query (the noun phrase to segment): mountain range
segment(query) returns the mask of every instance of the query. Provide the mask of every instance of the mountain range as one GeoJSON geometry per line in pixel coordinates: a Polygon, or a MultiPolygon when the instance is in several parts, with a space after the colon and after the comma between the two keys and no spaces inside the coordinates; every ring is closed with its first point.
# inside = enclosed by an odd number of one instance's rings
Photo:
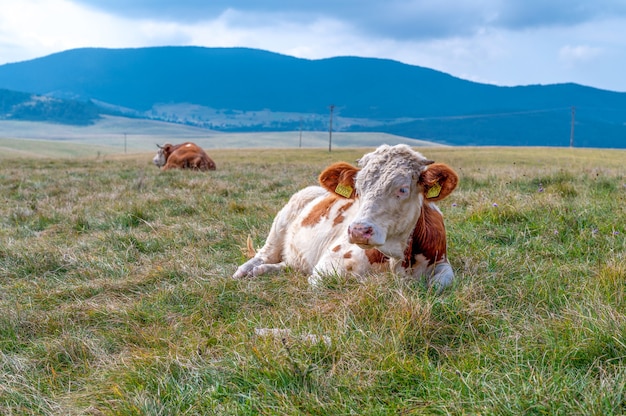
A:
{"type": "MultiPolygon", "coordinates": [[[[349,57],[307,60],[255,49],[242,48],[152,47],[132,49],[83,48],[70,50],[27,61],[0,65],[0,87],[11,99],[0,98],[0,117],[16,117],[16,108],[33,109],[32,102],[65,103],[74,110],[67,110],[67,122],[72,122],[72,111],[82,115],[81,123],[97,120],[98,114],[110,114],[175,122],[222,131],[245,131],[328,130],[332,120],[332,129],[338,131],[375,131],[455,145],[530,145],[569,146],[622,148],[626,147],[626,93],[602,90],[571,83],[563,84],[504,87],[467,81],[435,70],[384,59],[349,57]]],[[[51,121],[64,122],[58,116],[51,121]]]]}

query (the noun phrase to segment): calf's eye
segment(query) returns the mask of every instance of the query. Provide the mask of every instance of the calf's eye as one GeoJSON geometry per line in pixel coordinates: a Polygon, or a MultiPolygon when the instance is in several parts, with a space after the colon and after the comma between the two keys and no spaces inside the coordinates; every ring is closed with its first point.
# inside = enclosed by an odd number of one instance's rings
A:
{"type": "Polygon", "coordinates": [[[402,187],[398,189],[397,193],[397,197],[404,197],[409,195],[410,189],[407,187],[402,187]]]}

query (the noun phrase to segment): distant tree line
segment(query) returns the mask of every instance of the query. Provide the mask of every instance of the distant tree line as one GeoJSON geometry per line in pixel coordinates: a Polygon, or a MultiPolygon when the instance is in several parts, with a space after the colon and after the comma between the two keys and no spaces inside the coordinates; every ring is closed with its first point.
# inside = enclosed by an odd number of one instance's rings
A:
{"type": "Polygon", "coordinates": [[[65,100],[0,89],[0,119],[20,120],[29,121],[43,121],[77,125],[88,125],[92,124],[99,119],[102,109],[90,101],[84,102],[73,100],[65,100]]]}
{"type": "Polygon", "coordinates": [[[5,89],[0,89],[0,113],[3,117],[6,113],[10,113],[13,107],[22,103],[30,99],[31,95],[26,93],[7,90],[5,89]]]}

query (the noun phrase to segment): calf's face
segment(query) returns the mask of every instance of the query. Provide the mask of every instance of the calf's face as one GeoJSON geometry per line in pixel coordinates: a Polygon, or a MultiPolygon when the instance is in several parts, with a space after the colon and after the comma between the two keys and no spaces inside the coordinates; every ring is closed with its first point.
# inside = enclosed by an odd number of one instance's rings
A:
{"type": "Polygon", "coordinates": [[[166,164],[169,153],[171,146],[171,144],[167,143],[165,145],[161,146],[157,144],[158,150],[156,154],[153,159],[153,163],[158,167],[160,168],[164,166],[166,164]]]}
{"type": "MultiPolygon", "coordinates": [[[[350,243],[356,244],[365,249],[383,247],[390,242],[399,247],[405,243],[420,215],[424,199],[423,187],[419,180],[422,173],[432,161],[428,160],[405,144],[396,146],[381,146],[374,152],[365,155],[359,162],[360,170],[355,177],[355,188],[359,203],[359,209],[348,229],[350,243]]],[[[397,255],[393,247],[388,254],[397,255]]]]}

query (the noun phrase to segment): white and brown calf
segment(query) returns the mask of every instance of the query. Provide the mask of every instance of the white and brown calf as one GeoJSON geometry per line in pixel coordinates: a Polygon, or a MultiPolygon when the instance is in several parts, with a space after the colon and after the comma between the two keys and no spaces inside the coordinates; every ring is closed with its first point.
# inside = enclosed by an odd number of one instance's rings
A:
{"type": "Polygon", "coordinates": [[[239,267],[233,277],[256,276],[290,267],[308,274],[310,283],[315,286],[324,275],[336,273],[364,276],[379,264],[388,264],[395,271],[426,279],[427,286],[440,290],[451,284],[455,274],[447,260],[445,227],[442,214],[434,203],[448,196],[455,189],[459,178],[449,166],[428,160],[406,145],[389,146],[383,145],[359,159],[358,168],[344,162],[335,163],[324,170],[319,178],[321,186],[310,186],[294,194],[286,205],[276,215],[265,244],[254,257],[239,267]]]}

